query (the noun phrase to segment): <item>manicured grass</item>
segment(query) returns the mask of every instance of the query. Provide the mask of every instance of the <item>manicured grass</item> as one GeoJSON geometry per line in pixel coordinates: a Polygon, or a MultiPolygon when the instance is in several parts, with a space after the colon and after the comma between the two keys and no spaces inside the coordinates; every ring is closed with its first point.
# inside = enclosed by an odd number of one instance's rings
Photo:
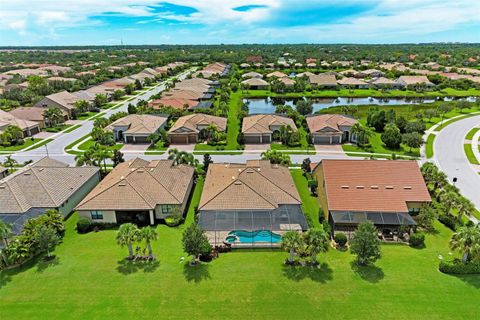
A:
{"type": "MultiPolygon", "coordinates": [[[[115,244],[115,229],[80,235],[74,231],[77,216],[73,215],[67,222],[67,230],[65,238],[55,251],[56,259],[49,263],[35,261],[19,269],[6,271],[0,274],[0,307],[3,319],[138,319],[142,318],[185,319],[239,319],[243,318],[280,319],[312,319],[321,317],[336,319],[476,319],[480,311],[480,276],[450,276],[437,271],[439,254],[448,259],[448,242],[452,233],[442,225],[436,223],[437,233],[426,236],[426,249],[415,249],[402,245],[382,245],[382,259],[373,266],[360,268],[352,267],[353,256],[349,253],[330,249],[328,253],[319,255],[321,266],[317,268],[294,268],[283,266],[287,253],[275,250],[239,250],[223,254],[211,263],[190,267],[179,259],[185,256],[181,244],[181,235],[186,226],[193,221],[193,207],[190,206],[186,224],[176,228],[158,225],[159,240],[153,242],[154,253],[158,256],[158,263],[147,265],[124,262],[128,250],[115,244]]],[[[194,198],[201,196],[195,189],[194,198]]]]}
{"type": "Polygon", "coordinates": [[[193,154],[196,155],[202,155],[206,154],[213,155],[238,155],[243,154],[243,151],[224,150],[225,151],[218,150],[220,151],[214,150],[211,151],[207,150],[200,150],[198,151],[194,151],[193,154]]]}
{"type": "Polygon", "coordinates": [[[55,133],[66,130],[72,126],[73,125],[65,124],[60,124],[62,125],[57,125],[53,127],[50,127],[43,129],[47,132],[55,133]]]}
{"type": "Polygon", "coordinates": [[[352,152],[375,153],[388,154],[390,155],[394,153],[397,155],[402,155],[415,157],[419,157],[419,149],[414,147],[411,151],[409,147],[401,144],[400,149],[396,150],[386,148],[381,139],[381,134],[375,132],[373,136],[370,139],[370,146],[365,147],[361,147],[356,145],[348,144],[343,144],[342,147],[345,152],[352,152]]]}
{"type": "Polygon", "coordinates": [[[222,146],[224,151],[226,148],[225,144],[224,146],[210,145],[206,143],[198,143],[194,146],[194,150],[197,151],[217,151],[221,150],[222,146]]]}
{"type": "Polygon", "coordinates": [[[434,131],[438,131],[437,132],[441,130],[450,124],[463,119],[477,115],[479,114],[477,113],[473,114],[469,114],[452,119],[444,122],[440,125],[435,128],[434,131]]]}
{"type": "Polygon", "coordinates": [[[65,150],[68,152],[69,149],[71,149],[77,144],[84,140],[91,135],[89,134],[86,135],[81,137],[76,140],[70,144],[65,147],[65,150]]]}
{"type": "Polygon", "coordinates": [[[317,197],[311,195],[308,187],[308,183],[307,179],[303,175],[303,170],[299,169],[292,169],[290,171],[302,201],[302,209],[305,215],[309,217],[308,219],[312,226],[318,227],[320,224],[320,219],[319,215],[324,213],[320,211],[320,205],[317,197]]]}
{"type": "Polygon", "coordinates": [[[12,151],[19,151],[25,149],[38,142],[42,140],[43,139],[33,138],[25,138],[24,140],[24,144],[20,145],[8,146],[9,147],[0,146],[0,152],[5,151],[5,152],[12,151]]]}
{"type": "Polygon", "coordinates": [[[315,149],[313,145],[309,145],[306,138],[307,138],[307,132],[304,127],[300,127],[299,126],[298,131],[300,135],[300,144],[301,145],[292,147],[281,143],[273,143],[270,145],[270,149],[275,150],[306,150],[311,149],[314,151],[315,149]]]}
{"type": "Polygon", "coordinates": [[[145,155],[159,155],[164,154],[168,147],[163,146],[163,142],[162,141],[158,141],[154,146],[148,146],[150,147],[146,150],[145,155]]]}
{"type": "Polygon", "coordinates": [[[476,165],[480,164],[479,160],[476,158],[472,148],[472,145],[470,144],[464,144],[464,150],[466,155],[468,159],[471,164],[476,164],[476,165]]]}
{"type": "Polygon", "coordinates": [[[77,120],[85,120],[90,118],[91,117],[92,117],[99,113],[97,112],[86,112],[81,115],[77,117],[77,120]]]}
{"type": "Polygon", "coordinates": [[[227,145],[225,149],[230,150],[235,150],[240,149],[237,142],[237,138],[240,131],[240,120],[238,116],[238,112],[240,111],[242,104],[242,96],[240,91],[232,92],[230,96],[229,105],[228,117],[227,122],[227,145]]]}
{"type": "Polygon", "coordinates": [[[28,149],[28,150],[32,150],[37,149],[41,147],[54,140],[55,139],[44,139],[44,140],[28,149]]]}
{"type": "Polygon", "coordinates": [[[467,140],[472,140],[474,136],[480,129],[480,128],[476,127],[478,128],[474,128],[470,130],[467,134],[465,138],[467,140]]]}
{"type": "MultiPolygon", "coordinates": [[[[90,139],[86,141],[78,146],[78,149],[84,151],[88,150],[91,147],[97,142],[95,141],[90,139]]],[[[123,146],[123,144],[120,144],[118,143],[113,146],[109,146],[108,149],[113,150],[111,151],[120,150],[123,146]]]]}
{"type": "Polygon", "coordinates": [[[434,147],[433,149],[434,141],[436,135],[432,133],[428,135],[425,147],[425,150],[427,159],[429,159],[433,157],[434,153],[434,147]]]}

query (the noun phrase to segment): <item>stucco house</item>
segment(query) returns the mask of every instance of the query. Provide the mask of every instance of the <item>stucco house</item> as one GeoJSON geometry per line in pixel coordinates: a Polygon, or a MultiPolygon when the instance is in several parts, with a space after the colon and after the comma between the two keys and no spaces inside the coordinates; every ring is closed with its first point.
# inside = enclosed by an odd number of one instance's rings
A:
{"type": "Polygon", "coordinates": [[[166,126],[168,118],[155,115],[148,115],[132,114],[117,120],[106,127],[105,129],[113,132],[115,141],[120,141],[126,143],[148,143],[148,137],[152,134],[157,133],[166,126]]]}
{"type": "Polygon", "coordinates": [[[262,79],[258,78],[251,78],[240,82],[245,85],[246,85],[248,89],[257,90],[267,89],[269,85],[269,83],[262,79]]]}
{"type": "Polygon", "coordinates": [[[314,115],[306,118],[307,124],[314,144],[339,144],[343,142],[356,142],[355,135],[351,135],[351,127],[359,121],[347,116],[336,114],[323,114],[321,115],[314,115]]]}
{"type": "Polygon", "coordinates": [[[272,136],[275,131],[279,131],[281,126],[289,126],[293,131],[297,131],[297,127],[292,119],[285,116],[274,114],[258,114],[254,115],[248,116],[243,119],[242,128],[242,132],[244,137],[245,143],[250,144],[258,144],[271,143],[273,140],[272,136]]]}
{"type": "Polygon", "coordinates": [[[61,110],[66,114],[68,118],[71,118],[74,107],[74,103],[82,99],[71,93],[67,91],[63,91],[46,96],[41,100],[34,105],[35,107],[48,108],[57,107],[61,110]]]}
{"type": "Polygon", "coordinates": [[[152,225],[176,212],[183,214],[190,195],[194,179],[194,168],[186,165],[173,165],[173,160],[156,160],[148,161],[137,158],[118,165],[105,177],[97,187],[90,192],[76,208],[79,216],[84,217],[94,222],[103,223],[123,223],[130,222],[142,225],[152,225]]]}
{"type": "Polygon", "coordinates": [[[29,137],[40,132],[40,128],[39,123],[32,121],[22,119],[17,117],[10,113],[0,110],[0,132],[4,131],[4,130],[10,126],[15,126],[19,127],[22,131],[24,138],[29,137]]]}
{"type": "Polygon", "coordinates": [[[75,207],[95,186],[99,182],[100,178],[99,168],[86,166],[82,167],[71,167],[66,164],[51,158],[45,157],[19,170],[0,180],[0,219],[7,223],[12,224],[14,233],[20,233],[26,220],[40,215],[51,209],[56,209],[65,217],[71,213],[75,207]]]}
{"type": "Polygon", "coordinates": [[[323,73],[324,74],[313,75],[309,76],[309,83],[314,86],[320,88],[328,89],[332,89],[337,88],[337,83],[335,75],[331,74],[323,73]]]}
{"type": "Polygon", "coordinates": [[[170,143],[177,144],[182,144],[197,143],[200,137],[202,130],[206,128],[211,124],[215,125],[219,132],[225,132],[227,128],[227,120],[226,118],[209,115],[207,114],[197,113],[189,115],[180,117],[170,129],[168,132],[168,136],[170,143]]]}
{"type": "Polygon", "coordinates": [[[318,182],[318,196],[325,215],[331,225],[334,232],[340,231],[349,234],[355,230],[359,223],[371,220],[379,229],[383,233],[389,234],[395,231],[398,232],[402,226],[412,227],[416,224],[410,214],[417,213],[423,205],[432,202],[422,175],[416,161],[340,160],[332,160],[324,159],[313,169],[313,174],[318,182]]]}

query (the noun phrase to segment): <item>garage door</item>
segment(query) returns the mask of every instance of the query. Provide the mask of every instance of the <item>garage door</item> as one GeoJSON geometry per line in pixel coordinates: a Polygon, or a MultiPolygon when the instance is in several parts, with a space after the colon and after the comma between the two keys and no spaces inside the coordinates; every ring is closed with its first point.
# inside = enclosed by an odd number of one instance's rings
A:
{"type": "Polygon", "coordinates": [[[259,144],[260,142],[260,136],[246,136],[244,137],[245,139],[245,143],[248,144],[259,144]]]}
{"type": "Polygon", "coordinates": [[[170,138],[171,143],[174,144],[186,144],[187,142],[187,136],[175,135],[171,135],[170,138]]]}
{"type": "Polygon", "coordinates": [[[317,144],[330,144],[330,136],[314,136],[314,143],[317,144]]]}

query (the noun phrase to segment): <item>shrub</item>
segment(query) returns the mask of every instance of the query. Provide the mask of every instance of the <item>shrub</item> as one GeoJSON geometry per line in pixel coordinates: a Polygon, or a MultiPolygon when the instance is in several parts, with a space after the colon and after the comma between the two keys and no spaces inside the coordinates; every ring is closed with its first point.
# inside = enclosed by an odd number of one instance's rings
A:
{"type": "Polygon", "coordinates": [[[447,227],[454,231],[457,229],[459,223],[458,222],[453,216],[446,214],[444,214],[439,216],[438,220],[447,227]]]}
{"type": "Polygon", "coordinates": [[[183,218],[180,214],[180,216],[176,215],[172,215],[165,218],[165,224],[170,227],[175,227],[179,225],[183,222],[183,218]]]}
{"type": "Polygon", "coordinates": [[[480,272],[480,262],[471,262],[463,263],[463,262],[459,260],[449,261],[445,261],[441,260],[439,265],[439,269],[442,273],[451,274],[479,274],[480,272]]]}
{"type": "Polygon", "coordinates": [[[79,217],[78,221],[77,222],[77,232],[80,233],[86,233],[90,231],[91,231],[91,221],[84,217],[79,217]]]}
{"type": "Polygon", "coordinates": [[[347,241],[347,236],[343,233],[336,233],[334,237],[335,242],[340,246],[343,247],[346,245],[347,241]]]}
{"type": "Polygon", "coordinates": [[[411,235],[410,238],[409,242],[412,247],[423,247],[424,245],[425,235],[422,233],[415,233],[411,235]]]}

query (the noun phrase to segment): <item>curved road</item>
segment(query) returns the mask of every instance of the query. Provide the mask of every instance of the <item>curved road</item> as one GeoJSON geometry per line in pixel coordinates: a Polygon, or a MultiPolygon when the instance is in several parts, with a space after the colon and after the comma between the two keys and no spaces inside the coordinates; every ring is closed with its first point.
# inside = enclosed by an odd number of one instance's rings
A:
{"type": "Polygon", "coordinates": [[[480,175],[478,174],[480,167],[475,168],[474,165],[470,164],[465,154],[463,146],[466,134],[474,127],[480,125],[480,115],[456,121],[450,124],[437,133],[434,143],[434,160],[447,175],[451,182],[455,176],[458,179],[456,185],[462,194],[473,202],[476,208],[480,210],[480,175]]]}

